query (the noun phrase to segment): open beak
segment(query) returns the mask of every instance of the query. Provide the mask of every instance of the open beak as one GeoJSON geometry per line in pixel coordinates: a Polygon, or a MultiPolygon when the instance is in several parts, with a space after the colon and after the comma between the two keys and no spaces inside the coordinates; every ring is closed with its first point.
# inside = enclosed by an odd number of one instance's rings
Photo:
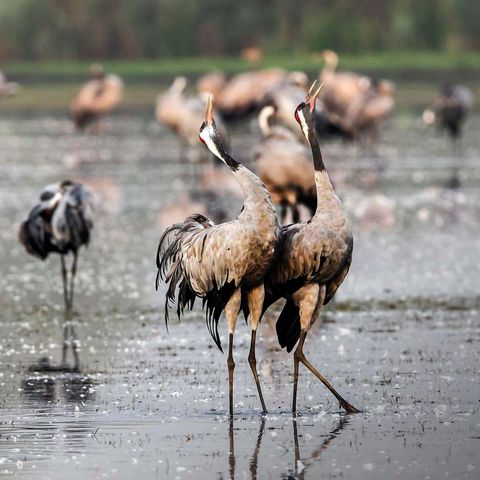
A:
{"type": "Polygon", "coordinates": [[[212,114],[213,106],[213,95],[209,94],[207,98],[206,104],[205,115],[205,120],[207,124],[211,125],[213,122],[213,112],[212,114]]]}
{"type": "Polygon", "coordinates": [[[317,85],[317,80],[315,80],[309,90],[307,94],[305,99],[305,103],[308,103],[310,108],[310,112],[312,112],[313,111],[315,107],[315,103],[318,96],[323,85],[323,82],[315,91],[316,83],[317,85]]]}

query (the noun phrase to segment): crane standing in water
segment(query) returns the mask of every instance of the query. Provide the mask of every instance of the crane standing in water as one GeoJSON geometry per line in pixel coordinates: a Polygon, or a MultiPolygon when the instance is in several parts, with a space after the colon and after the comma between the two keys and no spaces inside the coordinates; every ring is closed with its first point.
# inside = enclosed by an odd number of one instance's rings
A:
{"type": "Polygon", "coordinates": [[[353,238],[343,206],[336,194],[331,183],[324,164],[315,127],[315,102],[320,90],[313,92],[315,82],[303,102],[296,108],[295,117],[312,150],[317,200],[316,212],[309,221],[283,227],[278,260],[274,263],[265,280],[266,291],[264,311],[281,297],[287,300],[276,324],[277,335],[281,347],[290,352],[298,342],[294,355],[294,382],[292,411],[296,412],[296,405],[299,363],[305,365],[334,395],[348,413],[357,413],[357,409],[345,400],[305,357],[303,347],[308,332],[318,317],[321,308],[331,300],[348,273],[352,258],[353,238]]]}
{"type": "Polygon", "coordinates": [[[93,227],[93,208],[91,194],[80,184],[67,180],[45,187],[40,196],[40,202],[31,211],[27,220],[20,225],[19,240],[30,254],[44,260],[51,252],[60,254],[65,308],[65,319],[63,328],[64,340],[62,351],[62,366],[65,367],[68,345],[72,343],[75,370],[79,370],[79,357],[74,327],[71,323],[71,316],[73,309],[74,286],[77,269],[79,248],[83,245],[88,245],[90,240],[90,232],[93,227]],[[69,282],[66,261],[66,256],[70,252],[74,255],[70,271],[70,280],[69,282]]]}
{"type": "Polygon", "coordinates": [[[212,114],[212,96],[208,96],[205,120],[200,129],[200,139],[216,157],[226,164],[241,187],[244,195],[244,206],[238,217],[230,222],[215,225],[206,217],[198,214],[187,217],[183,223],[175,224],[166,230],[160,240],[157,253],[157,288],[161,279],[169,284],[166,297],[165,318],[167,323],[169,309],[175,298],[177,284],[178,288],[177,314],[179,318],[186,307],[192,308],[197,297],[202,298],[206,311],[207,327],[218,347],[222,351],[218,329],[219,317],[224,310],[229,326],[229,346],[227,363],[229,374],[229,413],[233,416],[233,374],[235,365],[233,357],[233,339],[236,321],[243,298],[248,304],[251,315],[251,345],[248,359],[255,380],[263,411],[267,412],[257,372],[255,352],[256,332],[262,311],[264,296],[264,277],[275,257],[280,231],[275,209],[269,193],[264,185],[256,175],[229,155],[221,141],[212,114]]]}

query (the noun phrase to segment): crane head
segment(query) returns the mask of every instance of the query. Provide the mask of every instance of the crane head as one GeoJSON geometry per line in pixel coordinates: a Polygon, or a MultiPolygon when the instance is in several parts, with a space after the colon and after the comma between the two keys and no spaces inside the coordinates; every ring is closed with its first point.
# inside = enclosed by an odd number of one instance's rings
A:
{"type": "Polygon", "coordinates": [[[323,84],[322,84],[316,89],[315,89],[317,81],[315,80],[308,92],[306,96],[304,101],[298,105],[295,111],[295,119],[300,126],[304,135],[308,141],[309,136],[309,132],[315,129],[315,109],[316,101],[323,84]]]}
{"type": "Polygon", "coordinates": [[[234,160],[228,153],[226,148],[219,135],[213,116],[213,95],[209,94],[206,101],[205,118],[200,128],[199,135],[200,141],[205,144],[212,154],[221,160],[233,171],[237,171],[239,167],[239,163],[234,160]]]}
{"type": "Polygon", "coordinates": [[[200,128],[199,134],[199,138],[201,142],[208,146],[209,146],[208,140],[212,141],[213,138],[217,138],[218,134],[213,116],[213,97],[212,93],[207,95],[204,120],[200,128]]]}

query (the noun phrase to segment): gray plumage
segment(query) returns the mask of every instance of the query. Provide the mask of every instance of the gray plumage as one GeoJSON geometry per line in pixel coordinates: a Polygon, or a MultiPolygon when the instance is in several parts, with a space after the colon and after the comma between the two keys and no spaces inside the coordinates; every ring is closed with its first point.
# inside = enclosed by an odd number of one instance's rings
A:
{"type": "Polygon", "coordinates": [[[80,367],[78,345],[74,325],[69,321],[73,308],[74,286],[77,269],[78,251],[82,245],[88,245],[90,240],[90,232],[93,227],[93,212],[92,197],[88,190],[80,184],[68,180],[45,187],[40,195],[40,201],[31,211],[26,221],[21,224],[19,232],[19,239],[29,253],[43,260],[52,252],[60,254],[62,276],[65,307],[65,316],[63,326],[62,369],[66,368],[66,358],[69,345],[71,345],[74,359],[74,370],[78,371],[80,367]],[[70,283],[68,279],[69,275],[66,264],[65,257],[71,251],[73,258],[70,270],[70,283]]]}
{"type": "Polygon", "coordinates": [[[303,346],[308,332],[318,316],[323,305],[329,302],[347,275],[352,260],[353,238],[345,211],[333,188],[325,168],[318,141],[315,125],[315,102],[320,89],[313,93],[313,85],[304,101],[296,108],[295,117],[311,147],[312,152],[317,200],[316,210],[311,220],[283,227],[278,260],[274,263],[265,280],[266,292],[263,311],[280,298],[286,298],[286,303],[277,321],[276,328],[280,345],[290,351],[297,345],[294,355],[294,389],[292,410],[296,412],[296,403],[299,363],[304,364],[335,396],[346,411],[351,413],[359,411],[343,399],[328,381],[315,368],[307,359],[303,352],[303,346]]]}
{"type": "Polygon", "coordinates": [[[474,98],[471,90],[464,86],[460,85],[445,85],[442,89],[432,108],[425,111],[423,115],[425,123],[430,124],[434,124],[440,128],[446,130],[454,140],[461,135],[463,124],[469,112],[472,108],[474,103],[474,98]]]}
{"type": "Polygon", "coordinates": [[[212,152],[225,162],[225,156],[233,163],[229,167],[242,189],[244,196],[244,205],[240,214],[235,220],[217,225],[202,215],[191,215],[182,223],[174,225],[165,231],[160,240],[157,252],[157,288],[160,280],[169,283],[165,307],[166,321],[168,321],[168,311],[175,299],[176,286],[179,286],[177,312],[180,317],[185,307],[193,307],[196,297],[202,297],[207,311],[207,323],[215,343],[221,349],[217,325],[220,315],[235,289],[240,288],[245,291],[261,283],[276,253],[276,245],[280,231],[274,206],[269,193],[259,178],[247,168],[230,158],[220,143],[208,145],[212,152]]]}
{"type": "Polygon", "coordinates": [[[227,165],[240,186],[244,196],[244,205],[241,212],[235,220],[215,225],[206,217],[198,214],[188,217],[183,223],[171,226],[161,237],[157,253],[157,287],[160,279],[169,283],[165,308],[165,318],[168,323],[168,311],[175,298],[178,284],[178,296],[177,311],[179,318],[185,308],[192,308],[197,297],[202,298],[207,316],[207,326],[217,346],[222,351],[217,323],[223,310],[228,322],[229,336],[227,364],[229,376],[229,413],[233,416],[233,376],[235,365],[233,354],[233,339],[237,317],[243,303],[250,311],[251,342],[248,359],[256,384],[263,412],[267,412],[256,367],[255,346],[257,328],[259,324],[265,295],[264,278],[276,256],[280,230],[273,202],[265,186],[255,174],[230,157],[219,137],[212,114],[212,96],[207,101],[205,120],[200,129],[200,138],[214,155],[227,165]]]}
{"type": "Polygon", "coordinates": [[[91,195],[81,184],[65,180],[65,181],[45,187],[40,194],[40,201],[31,211],[26,221],[21,224],[19,236],[21,242],[29,253],[42,259],[46,258],[52,252],[64,254],[70,252],[77,252],[82,245],[88,245],[90,238],[90,231],[93,227],[93,207],[91,195]]]}

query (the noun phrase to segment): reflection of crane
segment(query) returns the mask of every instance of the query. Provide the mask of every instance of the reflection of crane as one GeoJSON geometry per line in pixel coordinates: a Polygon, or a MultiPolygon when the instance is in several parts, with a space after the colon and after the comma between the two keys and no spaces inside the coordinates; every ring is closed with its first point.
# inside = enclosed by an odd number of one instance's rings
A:
{"type": "Polygon", "coordinates": [[[207,311],[207,326],[217,346],[221,349],[218,325],[220,315],[224,310],[229,326],[229,350],[227,363],[229,372],[229,412],[233,415],[233,373],[235,365],[233,358],[233,337],[237,318],[243,298],[248,304],[251,314],[251,342],[249,361],[256,384],[263,410],[266,410],[256,368],[255,348],[256,334],[264,298],[263,278],[275,257],[280,230],[270,195],[258,176],[230,157],[221,141],[212,114],[212,96],[207,101],[205,120],[200,129],[200,138],[214,155],[227,165],[241,187],[244,195],[244,206],[238,217],[232,221],[216,225],[203,215],[191,215],[182,223],[176,224],[167,229],[160,240],[157,255],[157,288],[160,279],[169,283],[166,299],[165,312],[166,322],[171,302],[175,299],[177,284],[178,291],[177,314],[181,315],[185,308],[193,308],[196,297],[202,298],[207,311]]]}
{"type": "MultiPolygon", "coordinates": [[[[293,417],[293,438],[294,462],[294,477],[289,472],[282,475],[282,478],[294,478],[301,480],[305,479],[305,474],[312,465],[321,458],[322,453],[329,448],[330,444],[339,436],[348,424],[349,419],[345,416],[341,416],[336,425],[327,435],[322,435],[323,439],[320,445],[310,454],[308,458],[301,458],[298,432],[297,419],[293,417]]],[[[266,424],[265,417],[261,417],[257,438],[253,452],[249,462],[250,480],[256,480],[258,477],[259,458],[262,446],[262,441],[264,436],[266,424]]],[[[235,453],[235,437],[234,432],[233,419],[230,419],[228,430],[229,438],[228,464],[229,478],[232,480],[235,478],[237,464],[235,453]]]]}
{"type": "Polygon", "coordinates": [[[294,355],[294,372],[293,411],[296,412],[296,403],[299,363],[303,363],[334,395],[346,411],[350,413],[359,412],[356,408],[347,402],[307,359],[303,352],[303,347],[308,331],[316,320],[323,305],[330,301],[347,275],[352,259],[353,239],[344,209],[332,186],[323,161],[315,128],[315,101],[320,89],[313,93],[313,85],[305,99],[296,109],[295,116],[311,148],[313,158],[317,200],[317,207],[314,216],[307,222],[299,223],[283,227],[279,256],[266,278],[266,292],[264,311],[279,298],[286,298],[286,303],[277,321],[276,327],[280,345],[290,352],[298,342],[294,355]]]}
{"type": "Polygon", "coordinates": [[[71,322],[71,315],[73,310],[74,284],[77,270],[78,252],[82,245],[88,245],[90,238],[90,231],[93,226],[93,208],[90,194],[81,184],[65,180],[59,183],[47,186],[41,193],[40,202],[31,211],[26,221],[21,224],[19,234],[20,241],[25,247],[27,252],[43,260],[52,252],[60,254],[65,306],[64,341],[62,352],[62,366],[66,366],[66,358],[68,345],[72,339],[75,369],[79,369],[79,359],[74,328],[71,322]],[[70,281],[69,283],[65,257],[70,251],[73,255],[73,260],[70,272],[70,281]]]}
{"type": "MultiPolygon", "coordinates": [[[[261,444],[265,430],[266,421],[264,416],[261,417],[259,431],[253,453],[249,463],[250,479],[253,480],[257,480],[259,453],[260,455],[261,444]]],[[[234,480],[236,472],[235,441],[234,434],[233,420],[231,417],[229,424],[229,447],[228,462],[229,476],[230,480],[234,480]]]]}
{"type": "Polygon", "coordinates": [[[123,81],[116,75],[110,74],[106,75],[101,65],[95,64],[90,67],[91,78],[87,83],[83,85],[79,92],[70,105],[70,113],[76,127],[80,130],[84,129],[109,113],[118,106],[122,99],[123,93],[123,81]]]}
{"type": "Polygon", "coordinates": [[[294,468],[295,478],[302,480],[305,478],[305,474],[308,468],[316,461],[320,458],[322,453],[327,449],[332,441],[337,438],[348,423],[348,417],[343,416],[340,417],[337,425],[322,442],[312,453],[309,458],[302,461],[300,454],[300,450],[298,438],[297,419],[293,419],[294,448],[295,460],[294,468]]]}

